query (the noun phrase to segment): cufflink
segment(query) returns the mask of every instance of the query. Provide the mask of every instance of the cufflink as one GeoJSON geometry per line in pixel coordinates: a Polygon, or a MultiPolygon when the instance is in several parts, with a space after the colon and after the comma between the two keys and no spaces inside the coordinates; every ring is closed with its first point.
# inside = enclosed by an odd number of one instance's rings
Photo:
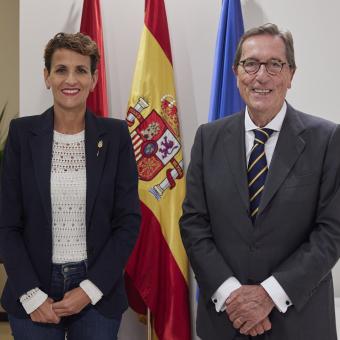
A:
{"type": "Polygon", "coordinates": [[[214,301],[213,302],[216,304],[218,302],[216,298],[212,300],[214,301]]]}
{"type": "Polygon", "coordinates": [[[286,305],[289,306],[290,304],[290,302],[288,301],[286,301],[286,305]]]}

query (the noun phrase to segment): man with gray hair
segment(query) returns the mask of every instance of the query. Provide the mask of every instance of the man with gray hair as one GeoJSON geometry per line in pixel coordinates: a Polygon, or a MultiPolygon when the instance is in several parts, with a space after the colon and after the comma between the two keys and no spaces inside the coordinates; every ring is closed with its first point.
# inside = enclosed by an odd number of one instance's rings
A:
{"type": "Polygon", "coordinates": [[[292,34],[288,32],[282,32],[273,24],[267,24],[245,32],[239,43],[233,67],[240,93],[246,104],[245,111],[199,127],[191,153],[191,160],[187,175],[187,193],[180,222],[182,238],[200,289],[197,316],[197,333],[204,340],[220,340],[247,339],[257,335],[257,339],[276,340],[336,340],[334,297],[331,270],[340,255],[340,132],[336,124],[296,110],[285,99],[296,69],[292,34]]]}

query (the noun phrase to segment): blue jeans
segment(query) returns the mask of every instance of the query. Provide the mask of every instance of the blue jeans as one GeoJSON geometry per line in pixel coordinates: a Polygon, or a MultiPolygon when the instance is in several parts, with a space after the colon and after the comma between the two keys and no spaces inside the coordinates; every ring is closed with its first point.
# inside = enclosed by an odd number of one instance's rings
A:
{"type": "MultiPolygon", "coordinates": [[[[89,305],[78,314],[62,318],[59,325],[38,323],[34,322],[30,319],[19,319],[9,314],[9,320],[13,335],[15,340],[64,340],[67,333],[67,340],[116,340],[121,320],[106,317],[99,313],[92,305],[89,305]]],[[[55,301],[61,300],[66,292],[74,288],[79,287],[79,283],[83,280],[87,278],[87,265],[85,261],[75,263],[70,263],[58,265],[53,264],[50,297],[55,301]]]]}

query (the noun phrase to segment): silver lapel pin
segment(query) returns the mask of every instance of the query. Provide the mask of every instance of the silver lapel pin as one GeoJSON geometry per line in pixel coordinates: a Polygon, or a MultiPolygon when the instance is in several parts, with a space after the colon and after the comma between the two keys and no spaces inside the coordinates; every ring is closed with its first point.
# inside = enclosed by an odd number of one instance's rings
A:
{"type": "Polygon", "coordinates": [[[100,150],[103,146],[103,141],[101,140],[99,140],[97,144],[98,149],[97,152],[97,158],[99,155],[100,150]]]}

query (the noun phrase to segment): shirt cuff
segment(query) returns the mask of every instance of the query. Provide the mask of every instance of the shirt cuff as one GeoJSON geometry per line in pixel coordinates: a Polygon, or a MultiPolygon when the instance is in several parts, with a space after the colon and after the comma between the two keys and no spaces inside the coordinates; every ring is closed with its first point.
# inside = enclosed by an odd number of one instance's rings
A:
{"type": "Polygon", "coordinates": [[[216,290],[211,299],[215,305],[215,308],[217,312],[221,312],[225,310],[226,309],[225,302],[231,293],[235,290],[241,287],[241,286],[240,282],[233,276],[229,278],[216,290]]]}
{"type": "Polygon", "coordinates": [[[273,301],[276,306],[276,307],[281,313],[285,313],[287,311],[288,307],[292,306],[292,302],[291,300],[277,280],[276,280],[274,276],[272,276],[267,279],[261,283],[262,286],[266,291],[273,301]]]}
{"type": "Polygon", "coordinates": [[[89,280],[87,279],[85,280],[83,280],[79,285],[85,292],[89,297],[91,301],[91,304],[94,305],[102,298],[103,294],[99,288],[89,280]]]}
{"type": "Polygon", "coordinates": [[[20,296],[20,301],[27,314],[31,314],[33,312],[45,302],[48,297],[48,295],[42,291],[37,287],[20,296]]]}

